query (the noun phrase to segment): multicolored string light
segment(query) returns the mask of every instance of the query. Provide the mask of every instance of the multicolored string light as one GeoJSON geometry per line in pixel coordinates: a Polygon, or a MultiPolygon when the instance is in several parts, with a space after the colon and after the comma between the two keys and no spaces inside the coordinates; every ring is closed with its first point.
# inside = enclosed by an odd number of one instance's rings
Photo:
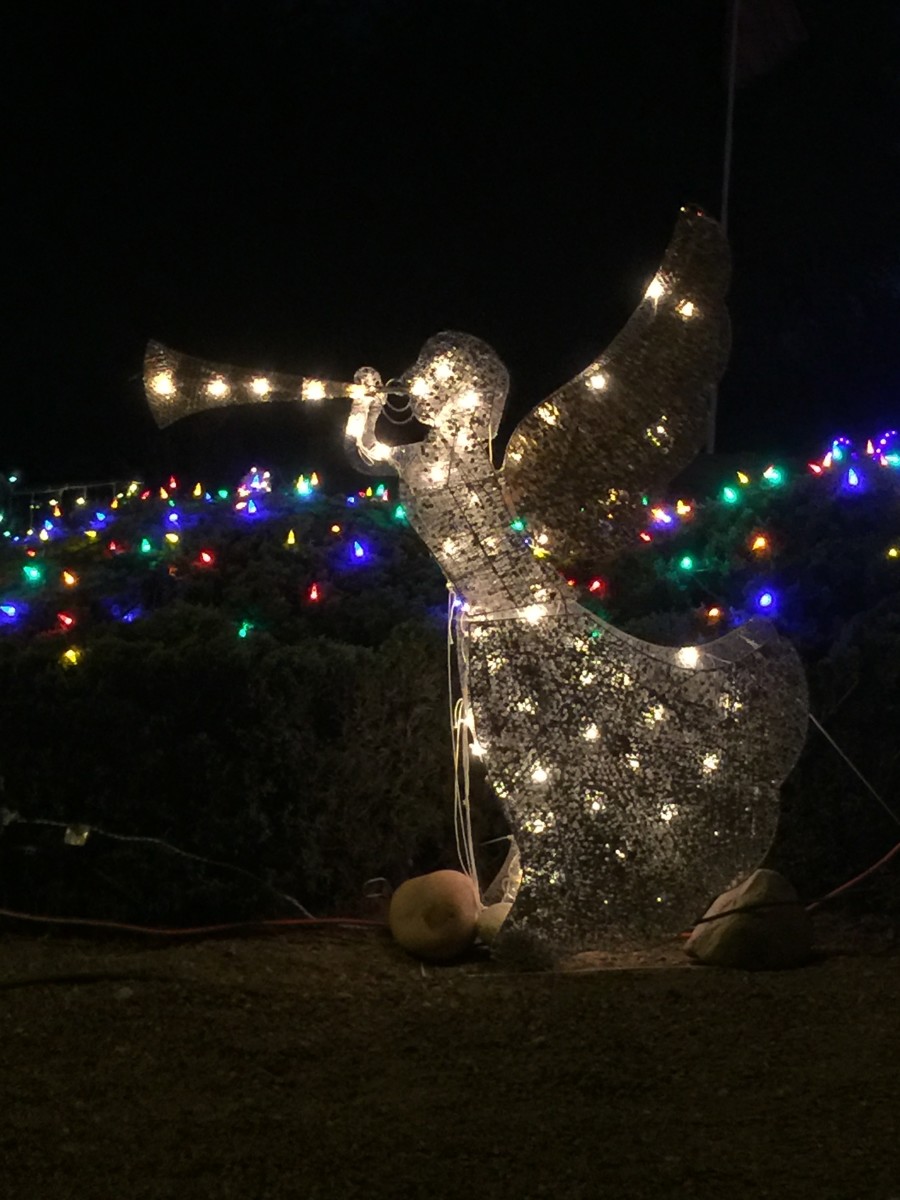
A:
{"type": "MultiPolygon", "coordinates": [[[[42,497],[28,496],[27,519],[15,526],[16,503],[4,517],[7,526],[0,541],[0,629],[30,633],[55,632],[65,635],[85,630],[84,614],[78,610],[78,596],[90,588],[90,566],[121,557],[152,569],[163,563],[173,578],[187,570],[208,571],[220,566],[218,550],[195,540],[208,536],[210,510],[226,522],[231,514],[241,521],[263,520],[281,529],[286,521],[290,527],[278,535],[287,549],[299,545],[292,516],[318,497],[330,505],[338,502],[322,495],[319,474],[301,475],[288,487],[274,491],[271,473],[253,466],[234,489],[208,490],[199,482],[184,487],[171,475],[161,487],[151,487],[134,480],[127,485],[108,485],[48,490],[42,497]],[[139,534],[134,534],[135,516],[142,522],[139,534]],[[95,494],[102,489],[106,494],[99,504],[95,494]]],[[[331,521],[328,533],[346,549],[340,561],[345,566],[367,565],[371,560],[370,541],[355,517],[349,522],[331,521]]],[[[405,524],[405,514],[400,506],[391,507],[392,496],[385,483],[377,483],[343,497],[348,508],[383,507],[394,522],[405,524]]],[[[112,619],[130,623],[144,613],[134,603],[114,601],[105,605],[112,619]]],[[[307,602],[316,604],[324,597],[324,579],[299,584],[307,602]]],[[[83,651],[69,644],[60,657],[64,665],[72,666],[83,660],[83,651]]],[[[237,637],[247,639],[255,624],[245,618],[236,627],[237,637]]]]}
{"type": "MultiPolygon", "coordinates": [[[[278,501],[278,525],[282,524],[285,503],[302,505],[322,493],[319,474],[299,475],[288,488],[273,492],[272,472],[253,466],[233,489],[209,489],[199,482],[184,487],[171,474],[162,486],[151,487],[134,480],[126,485],[106,485],[106,498],[98,503],[92,488],[48,490],[40,500],[30,495],[27,524],[14,526],[15,503],[4,516],[5,569],[0,574],[0,631],[27,628],[31,602],[43,589],[58,588],[62,605],[65,591],[76,596],[83,585],[83,567],[54,563],[64,545],[76,558],[87,545],[107,558],[137,555],[153,566],[161,554],[188,553],[191,568],[208,570],[220,564],[217,554],[210,546],[187,547],[185,539],[205,510],[232,511],[245,519],[274,520],[266,501],[278,501]],[[155,537],[144,532],[131,542],[115,534],[117,522],[132,513],[152,510],[161,514],[155,537]]],[[[900,486],[900,432],[890,430],[856,444],[844,435],[833,438],[824,454],[808,463],[812,477],[832,485],[838,499],[864,493],[875,481],[894,478],[900,486]]],[[[644,499],[648,520],[637,541],[645,553],[658,554],[677,534],[717,502],[732,509],[756,492],[781,489],[792,481],[784,468],[773,462],[757,473],[738,471],[719,489],[717,501],[702,502],[682,497],[673,501],[644,499]]],[[[745,544],[760,576],[759,586],[748,594],[754,611],[770,617],[779,617],[778,591],[765,575],[775,551],[771,531],[755,527],[745,544]]],[[[363,566],[370,560],[365,539],[337,521],[329,526],[330,535],[346,541],[345,564],[363,566]]],[[[345,496],[346,506],[392,505],[390,489],[380,482],[345,496]]],[[[614,600],[607,578],[591,575],[581,579],[570,576],[566,583],[585,592],[594,603],[614,600]]],[[[744,615],[712,596],[703,614],[711,628],[724,620],[739,621],[744,615]]],[[[85,627],[81,615],[61,607],[45,628],[66,634],[85,627]]],[[[696,582],[704,570],[695,552],[683,552],[674,561],[676,576],[696,582]]],[[[325,595],[322,579],[302,584],[309,603],[320,603],[325,595]]],[[[900,529],[885,545],[884,557],[900,566],[900,529]]],[[[135,606],[111,606],[115,619],[130,623],[142,614],[135,606]]],[[[296,531],[291,525],[279,535],[286,548],[298,546],[296,531]]],[[[403,505],[394,503],[388,510],[395,521],[405,525],[407,518],[403,505]]],[[[524,520],[514,522],[514,531],[529,537],[524,520]]],[[[83,656],[65,651],[64,659],[71,666],[83,656]]],[[[535,540],[530,549],[541,558],[542,548],[535,540]]],[[[238,635],[245,638],[251,627],[238,627],[238,635]]]]}

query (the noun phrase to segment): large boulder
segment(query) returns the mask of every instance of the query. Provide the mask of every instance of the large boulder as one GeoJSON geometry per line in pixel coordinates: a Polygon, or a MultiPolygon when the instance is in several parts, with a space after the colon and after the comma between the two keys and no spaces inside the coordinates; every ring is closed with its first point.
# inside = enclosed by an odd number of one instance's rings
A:
{"type": "Polygon", "coordinates": [[[719,896],[693,930],[684,947],[686,954],[703,964],[757,970],[790,968],[808,961],[812,950],[812,923],[793,886],[782,876],[771,870],[759,869],[737,886],[719,896]]]}
{"type": "Polygon", "coordinates": [[[459,956],[475,939],[477,919],[481,905],[473,880],[461,871],[441,870],[406,880],[392,896],[388,916],[390,930],[397,942],[410,953],[432,961],[444,961],[459,956]]]}

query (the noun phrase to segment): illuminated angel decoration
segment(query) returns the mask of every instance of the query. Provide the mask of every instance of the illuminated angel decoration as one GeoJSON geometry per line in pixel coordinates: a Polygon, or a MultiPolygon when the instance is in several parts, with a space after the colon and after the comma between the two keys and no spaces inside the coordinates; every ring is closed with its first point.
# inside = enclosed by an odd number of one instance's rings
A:
{"type": "Polygon", "coordinates": [[[393,389],[405,395],[428,432],[422,441],[388,448],[374,434],[387,394],[376,372],[366,367],[351,385],[284,377],[264,381],[150,346],[146,388],[160,424],[218,401],[239,392],[243,398],[351,396],[347,439],[366,464],[399,473],[401,502],[458,596],[456,637],[469,750],[482,758],[521,855],[521,881],[503,936],[536,940],[556,950],[594,949],[618,937],[674,933],[697,918],[711,898],[756,868],[769,846],[777,823],[779,788],[803,747],[807,715],[805,680],[798,656],[768,623],[755,620],[703,646],[664,647],[624,634],[581,605],[554,564],[580,554],[608,556],[632,541],[643,520],[641,495],[666,483],[695,456],[702,443],[708,392],[723,371],[730,339],[724,299],[730,266],[721,227],[698,211],[684,209],[661,266],[638,308],[604,354],[523,418],[509,441],[502,467],[494,469],[489,451],[506,401],[508,373],[490,346],[467,334],[443,333],[431,339],[393,389]]]}

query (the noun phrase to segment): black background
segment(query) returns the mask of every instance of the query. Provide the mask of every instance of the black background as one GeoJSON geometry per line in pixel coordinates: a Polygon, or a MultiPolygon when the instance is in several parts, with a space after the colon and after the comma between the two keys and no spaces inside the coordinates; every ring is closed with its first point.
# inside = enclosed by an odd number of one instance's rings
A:
{"type": "MultiPolygon", "coordinates": [[[[491,342],[512,371],[511,415],[520,414],[587,363],[610,339],[638,301],[685,201],[719,213],[725,121],[725,4],[710,0],[650,0],[538,3],[527,0],[160,0],[149,3],[36,3],[5,18],[6,236],[10,306],[3,352],[5,440],[0,469],[20,468],[30,482],[145,475],[175,469],[226,475],[259,460],[283,470],[333,469],[344,414],[338,405],[316,416],[283,406],[203,415],[160,435],[147,414],[139,379],[147,337],[215,360],[347,379],[365,362],[393,376],[410,364],[425,338],[443,328],[459,328],[491,342]]],[[[864,434],[897,420],[900,373],[900,211],[898,189],[898,3],[796,0],[808,38],[787,60],[737,92],[730,225],[735,270],[731,298],[736,343],[720,400],[719,449],[813,454],[836,431],[864,434]]]]}

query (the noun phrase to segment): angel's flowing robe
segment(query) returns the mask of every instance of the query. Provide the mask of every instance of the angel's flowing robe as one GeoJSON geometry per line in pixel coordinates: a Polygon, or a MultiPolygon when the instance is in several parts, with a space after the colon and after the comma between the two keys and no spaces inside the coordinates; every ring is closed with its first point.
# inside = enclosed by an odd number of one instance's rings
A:
{"type": "MultiPolygon", "coordinates": [[[[795,651],[767,623],[754,621],[704,647],[663,648],[621,633],[580,605],[508,504],[488,454],[484,431],[464,408],[450,406],[420,444],[394,448],[391,458],[401,478],[400,496],[413,526],[429,547],[460,598],[457,638],[460,671],[474,732],[489,776],[522,854],[522,882],[503,936],[527,935],[561,951],[597,948],[617,938],[675,933],[695,920],[713,897],[756,867],[770,845],[778,815],[778,789],[802,746],[806,717],[804,677],[795,651]]],[[[484,378],[502,379],[501,371],[483,369],[491,348],[465,335],[442,335],[429,343],[405,381],[413,387],[435,361],[452,360],[462,388],[480,381],[479,402],[495,410],[504,397],[487,395],[484,378]]]]}

